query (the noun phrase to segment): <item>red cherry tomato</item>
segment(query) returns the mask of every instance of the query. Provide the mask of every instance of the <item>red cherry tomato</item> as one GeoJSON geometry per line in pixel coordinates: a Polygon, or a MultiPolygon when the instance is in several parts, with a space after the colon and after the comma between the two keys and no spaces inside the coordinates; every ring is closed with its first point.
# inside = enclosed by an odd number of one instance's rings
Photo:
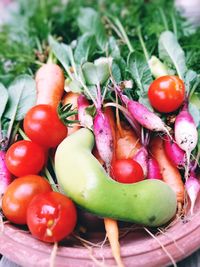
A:
{"type": "Polygon", "coordinates": [[[133,183],[138,182],[144,179],[144,175],[143,170],[140,164],[134,160],[130,159],[121,159],[115,161],[112,166],[112,172],[111,170],[112,177],[116,180],[121,183],[133,183]]]}
{"type": "Polygon", "coordinates": [[[31,141],[23,140],[17,142],[12,145],[11,145],[6,154],[6,164],[9,171],[13,174],[18,177],[27,175],[32,174],[38,174],[41,170],[43,167],[45,162],[45,158],[46,158],[44,149],[37,144],[31,141]]]}
{"type": "Polygon", "coordinates": [[[56,147],[67,135],[67,128],[61,121],[58,116],[57,112],[54,108],[49,105],[44,105],[43,104],[35,106],[29,110],[25,117],[24,122],[24,130],[27,136],[33,141],[43,146],[48,148],[52,147],[56,147]]]}
{"type": "Polygon", "coordinates": [[[23,177],[17,178],[9,185],[2,199],[2,208],[3,212],[7,219],[14,223],[19,224],[26,224],[26,218],[27,208],[30,202],[34,196],[38,194],[52,191],[51,187],[47,180],[44,178],[40,176],[34,175],[29,175],[23,177]]]}
{"type": "Polygon", "coordinates": [[[148,93],[148,97],[151,104],[153,108],[154,108],[158,111],[163,113],[167,113],[175,111],[181,106],[184,100],[185,96],[185,87],[183,82],[179,77],[175,76],[163,76],[153,81],[149,88],[148,93]]]}
{"type": "Polygon", "coordinates": [[[38,195],[33,199],[29,205],[27,212],[27,222],[29,229],[33,236],[43,241],[48,242],[57,242],[61,240],[72,232],[76,224],[77,219],[77,215],[76,208],[73,202],[69,198],[64,195],[60,193],[54,192],[47,193],[38,195]]]}

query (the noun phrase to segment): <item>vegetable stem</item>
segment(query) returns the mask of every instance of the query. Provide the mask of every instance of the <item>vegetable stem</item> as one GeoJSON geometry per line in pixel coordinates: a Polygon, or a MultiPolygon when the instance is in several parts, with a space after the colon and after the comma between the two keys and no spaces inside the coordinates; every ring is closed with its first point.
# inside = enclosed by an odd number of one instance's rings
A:
{"type": "Polygon", "coordinates": [[[44,172],[49,182],[53,187],[53,191],[59,192],[59,191],[50,173],[48,169],[45,167],[44,172]]]}
{"type": "Polygon", "coordinates": [[[139,26],[137,29],[138,37],[142,47],[146,60],[148,64],[149,66],[149,63],[148,63],[150,58],[149,59],[149,55],[144,42],[141,32],[141,28],[139,26]]]}
{"type": "Polygon", "coordinates": [[[163,23],[166,31],[170,30],[169,29],[166,17],[164,12],[162,8],[160,6],[159,10],[163,23]]]}

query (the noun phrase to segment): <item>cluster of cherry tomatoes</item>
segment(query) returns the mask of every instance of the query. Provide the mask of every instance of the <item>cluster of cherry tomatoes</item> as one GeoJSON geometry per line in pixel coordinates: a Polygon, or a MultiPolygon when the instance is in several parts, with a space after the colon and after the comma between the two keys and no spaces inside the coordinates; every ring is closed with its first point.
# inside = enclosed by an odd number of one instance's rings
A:
{"type": "Polygon", "coordinates": [[[52,187],[44,177],[38,175],[45,165],[48,157],[48,150],[51,148],[56,148],[59,144],[67,135],[67,127],[63,124],[59,118],[56,110],[52,107],[48,105],[35,105],[26,115],[24,121],[24,131],[30,140],[24,140],[18,141],[11,145],[6,154],[6,164],[8,169],[16,178],[8,187],[2,199],[2,209],[4,214],[8,220],[16,224],[27,224],[32,235],[43,241],[50,242],[57,242],[72,232],[76,224],[77,218],[76,208],[72,201],[64,195],[60,193],[52,191],[52,187]]]}

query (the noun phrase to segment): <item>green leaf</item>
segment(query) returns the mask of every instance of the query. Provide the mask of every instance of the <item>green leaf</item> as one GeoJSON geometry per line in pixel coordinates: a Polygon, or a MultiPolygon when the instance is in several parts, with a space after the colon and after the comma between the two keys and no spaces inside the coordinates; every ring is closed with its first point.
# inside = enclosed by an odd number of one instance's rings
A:
{"type": "Polygon", "coordinates": [[[2,83],[0,83],[0,121],[1,119],[3,114],[8,100],[8,92],[2,83]]]}
{"type": "Polygon", "coordinates": [[[144,55],[133,52],[134,53],[131,53],[128,59],[128,66],[132,77],[137,85],[137,86],[139,89],[139,95],[143,95],[146,90],[147,86],[148,86],[151,84],[152,80],[152,76],[148,65],[144,56],[144,55]]]}
{"type": "Polygon", "coordinates": [[[94,9],[90,8],[81,8],[80,11],[77,21],[78,23],[78,25],[82,33],[87,33],[94,34],[96,38],[97,43],[102,50],[104,51],[106,47],[107,41],[107,37],[105,29],[100,16],[94,9]]]}
{"type": "Polygon", "coordinates": [[[180,78],[183,80],[184,76],[184,75],[187,70],[185,59],[185,54],[183,50],[178,42],[176,37],[173,33],[169,31],[165,31],[160,35],[159,42],[159,56],[161,60],[162,60],[171,66],[171,65],[174,66],[180,78]]]}
{"type": "Polygon", "coordinates": [[[22,75],[17,77],[9,87],[8,90],[9,97],[8,104],[6,108],[5,117],[13,121],[13,117],[16,121],[18,121],[22,120],[30,108],[35,105],[36,99],[36,85],[34,80],[31,76],[27,75],[22,75]]]}
{"type": "Polygon", "coordinates": [[[189,103],[189,111],[193,118],[195,123],[196,127],[198,127],[200,122],[200,109],[195,105],[191,103],[189,103]]]}
{"type": "Polygon", "coordinates": [[[112,35],[110,38],[109,36],[108,45],[108,52],[109,56],[110,56],[115,59],[116,58],[120,58],[120,50],[116,40],[112,35]]]}
{"type": "Polygon", "coordinates": [[[75,61],[79,64],[81,64],[87,61],[88,61],[89,57],[91,57],[96,49],[96,40],[94,35],[93,34],[85,33],[86,34],[82,35],[78,41],[77,47],[76,48],[74,54],[75,61]]]}
{"type": "Polygon", "coordinates": [[[116,83],[120,83],[118,82],[122,81],[122,77],[121,72],[119,65],[118,65],[116,60],[113,60],[111,69],[112,75],[116,83]]]}
{"type": "Polygon", "coordinates": [[[81,93],[82,91],[81,87],[82,89],[82,87],[80,83],[76,80],[69,80],[71,81],[67,82],[67,89],[66,91],[68,92],[81,93]]]}
{"type": "Polygon", "coordinates": [[[185,75],[185,79],[184,80],[187,93],[188,95],[189,93],[193,88],[194,85],[195,87],[200,83],[200,79],[195,71],[191,70],[188,70],[185,75]]]}
{"type": "Polygon", "coordinates": [[[93,85],[102,84],[106,82],[110,75],[109,64],[108,60],[105,59],[107,58],[101,58],[98,60],[96,60],[94,64],[90,62],[87,62],[83,65],[82,70],[84,77],[85,80],[88,85],[93,85]]]}
{"type": "Polygon", "coordinates": [[[52,36],[48,36],[50,37],[48,38],[50,46],[57,59],[58,59],[66,71],[68,72],[69,67],[70,63],[70,50],[69,46],[63,43],[60,43],[55,40],[52,36]]]}

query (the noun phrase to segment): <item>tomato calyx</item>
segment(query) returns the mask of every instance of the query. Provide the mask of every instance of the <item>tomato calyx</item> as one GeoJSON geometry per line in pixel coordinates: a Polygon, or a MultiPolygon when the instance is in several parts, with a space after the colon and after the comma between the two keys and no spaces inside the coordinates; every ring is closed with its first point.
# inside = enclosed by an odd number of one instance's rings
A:
{"type": "Polygon", "coordinates": [[[77,123],[79,123],[79,120],[71,120],[68,118],[74,115],[77,115],[78,113],[77,109],[72,109],[72,106],[74,105],[70,104],[62,105],[62,103],[60,103],[58,107],[58,115],[60,119],[66,126],[71,125],[77,123]]]}

